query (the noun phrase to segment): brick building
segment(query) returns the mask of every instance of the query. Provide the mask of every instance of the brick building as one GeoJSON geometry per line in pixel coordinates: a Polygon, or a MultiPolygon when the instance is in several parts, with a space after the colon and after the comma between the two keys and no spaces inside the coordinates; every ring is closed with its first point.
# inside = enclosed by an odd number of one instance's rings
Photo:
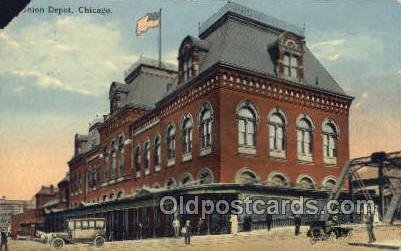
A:
{"type": "MultiPolygon", "coordinates": [[[[177,54],[178,71],[170,65],[142,58],[127,71],[124,83],[112,82],[109,92],[110,113],[91,124],[88,135],[75,135],[75,154],[69,162],[70,172],[70,209],[59,215],[59,219],[81,215],[102,215],[108,219],[108,233],[114,238],[130,237],[141,219],[153,226],[153,234],[168,235],[168,230],[160,228],[172,221],[169,217],[162,219],[153,198],[163,194],[189,194],[197,193],[212,197],[239,198],[247,194],[262,193],[281,197],[301,195],[316,197],[324,197],[330,187],[334,185],[342,166],[349,157],[349,110],[352,100],[325,69],[308,48],[302,29],[259,12],[234,3],[227,3],[223,8],[201,25],[198,37],[188,36],[183,39],[177,54]],[[117,210],[120,206],[131,209],[117,210]]],[[[219,225],[220,220],[227,221],[225,217],[207,224],[219,225]]]]}
{"type": "Polygon", "coordinates": [[[33,201],[35,205],[24,210],[12,216],[11,221],[11,234],[14,239],[17,235],[24,236],[34,236],[37,230],[45,230],[45,213],[50,213],[56,211],[61,211],[69,207],[69,175],[67,174],[57,185],[57,189],[54,185],[46,186],[42,186],[40,190],[34,195],[33,201]]]}

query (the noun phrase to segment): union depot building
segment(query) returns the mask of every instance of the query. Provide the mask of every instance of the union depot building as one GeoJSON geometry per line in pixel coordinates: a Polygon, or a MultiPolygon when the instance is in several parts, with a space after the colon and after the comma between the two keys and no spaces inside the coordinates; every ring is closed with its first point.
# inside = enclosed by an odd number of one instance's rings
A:
{"type": "MultiPolygon", "coordinates": [[[[198,37],[188,36],[183,38],[177,53],[177,66],[142,57],[126,72],[124,83],[112,82],[109,91],[110,113],[92,122],[86,135],[76,134],[74,155],[69,162],[69,208],[46,211],[46,228],[53,231],[62,228],[64,219],[74,217],[106,217],[108,237],[112,240],[136,238],[141,224],[144,237],[169,236],[173,234],[172,221],[176,218],[198,224],[201,233],[223,233],[229,231],[230,215],[211,214],[199,222],[199,215],[162,214],[158,203],[164,196],[183,197],[184,201],[197,197],[216,201],[222,199],[230,201],[247,197],[270,198],[326,198],[349,155],[349,109],[353,98],[347,94],[327,71],[308,48],[303,29],[235,3],[228,3],[200,26],[198,37]]],[[[239,215],[238,222],[241,231],[247,228],[257,228],[266,216],[250,215],[250,224],[244,225],[249,216],[239,215]]],[[[292,214],[273,215],[274,223],[285,224],[292,214]]]]}

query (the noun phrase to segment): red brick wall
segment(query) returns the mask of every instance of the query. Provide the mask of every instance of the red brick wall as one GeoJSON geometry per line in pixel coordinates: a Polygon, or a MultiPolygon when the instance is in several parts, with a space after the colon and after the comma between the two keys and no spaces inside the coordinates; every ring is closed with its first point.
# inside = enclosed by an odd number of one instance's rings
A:
{"type": "Polygon", "coordinates": [[[293,185],[300,174],[307,174],[313,177],[316,184],[320,184],[324,178],[330,175],[338,176],[344,162],[349,159],[348,111],[351,100],[340,96],[304,89],[301,82],[298,86],[286,85],[243,73],[220,69],[218,77],[214,75],[205,76],[203,80],[180,92],[173,98],[167,100],[145,117],[160,119],[158,123],[132,137],[130,125],[145,113],[136,111],[126,112],[102,127],[99,151],[70,167],[71,173],[75,170],[85,170],[89,166],[98,165],[100,173],[98,181],[103,180],[103,160],[101,156],[91,159],[96,154],[101,154],[105,145],[110,145],[111,140],[118,140],[118,136],[123,132],[126,139],[130,138],[132,142],[125,146],[125,169],[126,175],[122,181],[118,179],[105,185],[71,197],[71,203],[77,203],[81,201],[102,201],[103,196],[123,190],[126,195],[145,185],[150,186],[157,183],[163,186],[167,178],[174,177],[178,184],[181,176],[188,171],[195,180],[199,171],[203,168],[210,168],[213,172],[215,182],[234,182],[235,175],[242,167],[247,167],[255,171],[261,180],[266,180],[271,171],[281,171],[289,177],[293,185]],[[259,117],[257,124],[257,143],[255,156],[238,154],[236,110],[237,105],[244,100],[252,102],[257,108],[259,117]],[[271,110],[278,107],[283,111],[288,122],[286,160],[276,160],[269,157],[268,138],[268,115],[271,110]],[[296,120],[299,114],[308,114],[313,121],[314,126],[313,149],[313,162],[308,164],[300,163],[297,159],[296,146],[296,120]],[[322,121],[326,118],[334,119],[340,129],[337,150],[338,148],[337,166],[328,166],[323,163],[322,148],[322,121]],[[205,156],[199,156],[199,125],[198,116],[201,106],[205,102],[209,102],[212,106],[214,115],[213,124],[212,153],[205,156]],[[182,118],[187,113],[191,113],[194,125],[193,130],[192,160],[182,164],[182,131],[180,127],[182,118]],[[145,176],[143,169],[143,150],[141,154],[141,176],[137,179],[133,159],[133,150],[139,143],[143,149],[144,142],[150,139],[150,175],[145,176]],[[172,122],[176,125],[176,148],[175,165],[167,168],[166,126],[172,122]],[[157,134],[161,135],[162,151],[160,172],[155,172],[153,160],[154,140],[157,134]],[[305,96],[322,98],[328,102],[322,105],[315,101],[307,100],[305,96]]]}

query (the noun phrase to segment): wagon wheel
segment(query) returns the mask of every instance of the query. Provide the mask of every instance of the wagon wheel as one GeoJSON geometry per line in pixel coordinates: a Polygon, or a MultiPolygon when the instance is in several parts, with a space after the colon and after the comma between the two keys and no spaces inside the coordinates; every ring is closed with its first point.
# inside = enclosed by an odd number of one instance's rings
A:
{"type": "Polygon", "coordinates": [[[94,240],[94,246],[99,247],[103,246],[106,240],[105,239],[103,236],[96,236],[94,240]]]}
{"type": "Polygon", "coordinates": [[[58,237],[53,239],[51,244],[53,248],[58,249],[60,249],[64,247],[65,243],[63,239],[58,237]]]}
{"type": "Polygon", "coordinates": [[[321,229],[317,227],[313,228],[312,227],[310,234],[311,232],[309,240],[312,245],[316,244],[317,242],[318,241],[323,239],[325,234],[323,230],[324,229],[321,229]]]}

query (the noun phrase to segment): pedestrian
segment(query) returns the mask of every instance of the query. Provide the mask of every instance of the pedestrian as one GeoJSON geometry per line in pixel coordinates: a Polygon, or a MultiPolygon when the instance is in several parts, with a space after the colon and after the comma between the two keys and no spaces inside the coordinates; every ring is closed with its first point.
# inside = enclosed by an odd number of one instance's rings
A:
{"type": "Polygon", "coordinates": [[[267,230],[269,231],[271,230],[272,222],[272,215],[268,213],[266,215],[266,220],[267,230]]]}
{"type": "Polygon", "coordinates": [[[185,245],[190,245],[191,230],[190,226],[190,222],[188,219],[185,224],[181,229],[181,234],[185,235],[184,236],[185,241],[185,245]]]}
{"type": "Polygon", "coordinates": [[[295,214],[294,217],[295,232],[295,236],[298,236],[300,232],[301,220],[301,218],[299,214],[295,214]]]}
{"type": "Polygon", "coordinates": [[[197,225],[197,235],[200,235],[202,231],[203,223],[203,222],[202,218],[199,218],[197,225]]]}
{"type": "Polygon", "coordinates": [[[179,236],[180,225],[180,221],[177,219],[179,218],[175,218],[173,221],[173,226],[174,234],[175,238],[178,238],[179,236]]]}
{"type": "Polygon", "coordinates": [[[238,232],[238,219],[237,215],[233,214],[233,216],[232,214],[230,218],[231,228],[231,234],[236,235],[238,232]]]}
{"type": "Polygon", "coordinates": [[[367,228],[369,240],[368,244],[369,243],[371,243],[376,241],[376,240],[373,230],[374,217],[372,213],[370,212],[368,212],[367,219],[367,228]]]}
{"type": "Polygon", "coordinates": [[[7,244],[8,242],[7,233],[3,231],[1,233],[1,239],[0,250],[3,250],[3,246],[5,247],[5,251],[8,251],[8,244],[7,244]]]}
{"type": "Polygon", "coordinates": [[[141,240],[142,240],[143,236],[143,227],[142,223],[139,223],[138,226],[138,239],[141,240]]]}

